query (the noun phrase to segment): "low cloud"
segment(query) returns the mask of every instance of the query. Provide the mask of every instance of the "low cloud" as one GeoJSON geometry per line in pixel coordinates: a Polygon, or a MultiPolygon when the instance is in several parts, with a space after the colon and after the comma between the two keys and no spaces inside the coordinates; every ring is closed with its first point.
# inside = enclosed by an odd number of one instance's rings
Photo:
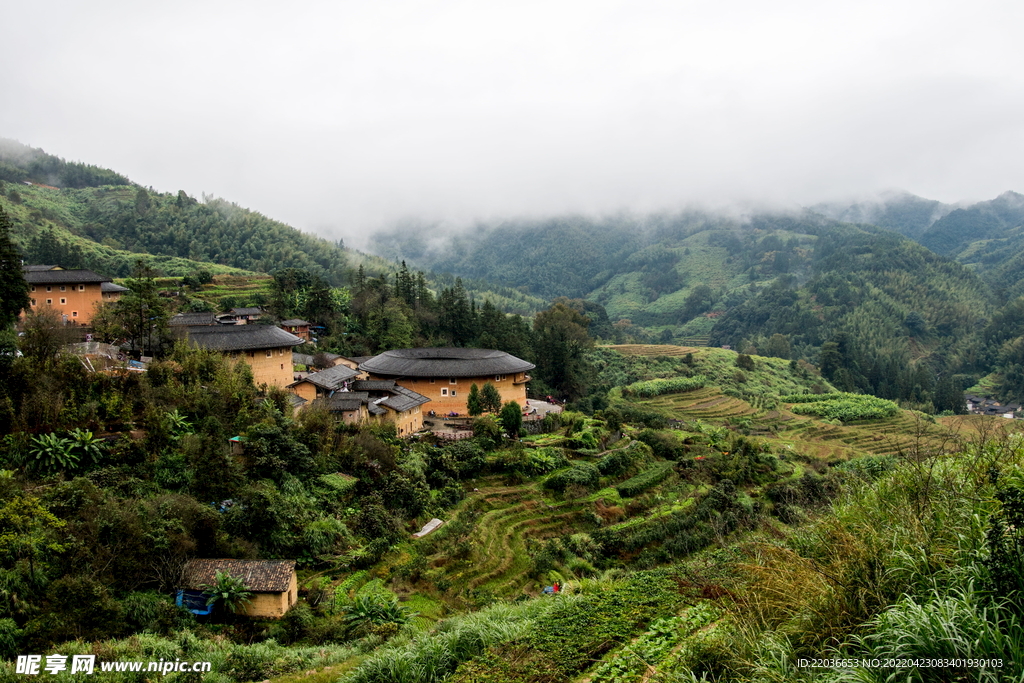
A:
{"type": "Polygon", "coordinates": [[[981,3],[966,16],[962,3],[880,2],[833,7],[812,2],[636,3],[603,2],[471,3],[313,3],[296,10],[273,3],[191,3],[151,6],[102,1],[88,4],[65,2],[9,7],[2,55],[0,133],[65,157],[106,166],[160,190],[216,194],[302,228],[360,245],[370,231],[406,218],[460,225],[507,216],[664,210],[757,201],[790,207],[897,187],[946,202],[992,197],[1007,189],[1023,189],[1024,92],[1018,36],[1022,9],[1008,2],[981,3]]]}

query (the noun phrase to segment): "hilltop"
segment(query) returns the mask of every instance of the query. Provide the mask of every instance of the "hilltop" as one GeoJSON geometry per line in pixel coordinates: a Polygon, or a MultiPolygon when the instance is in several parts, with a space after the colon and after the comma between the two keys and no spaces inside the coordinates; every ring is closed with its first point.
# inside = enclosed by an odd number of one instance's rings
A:
{"type": "MultiPolygon", "coordinates": [[[[206,196],[199,200],[182,191],[174,193],[160,192],[138,185],[116,172],[77,162],[69,162],[40,150],[0,138],[0,206],[10,215],[13,225],[12,237],[30,262],[89,268],[115,278],[128,276],[140,258],[164,275],[183,277],[201,271],[225,275],[268,274],[280,269],[302,269],[336,286],[353,281],[355,271],[362,265],[368,275],[392,274],[400,270],[400,264],[345,248],[343,244],[316,237],[220,198],[206,196]]],[[[510,312],[530,314],[544,308],[544,300],[481,280],[467,280],[464,284],[469,294],[510,312]]],[[[454,277],[432,276],[429,283],[438,289],[454,286],[454,277]]]]}

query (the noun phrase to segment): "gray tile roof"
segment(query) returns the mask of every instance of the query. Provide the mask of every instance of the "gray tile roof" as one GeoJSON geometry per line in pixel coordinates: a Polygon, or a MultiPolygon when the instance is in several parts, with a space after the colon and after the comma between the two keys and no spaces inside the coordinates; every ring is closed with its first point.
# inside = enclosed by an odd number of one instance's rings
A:
{"type": "Polygon", "coordinates": [[[112,282],[101,282],[101,292],[108,293],[125,292],[130,291],[130,289],[114,283],[112,282]]]}
{"type": "Polygon", "coordinates": [[[302,380],[295,383],[304,382],[312,383],[316,386],[329,391],[335,391],[341,388],[344,382],[348,381],[359,374],[357,371],[343,365],[338,365],[327,369],[312,373],[302,380]]]}
{"type": "Polygon", "coordinates": [[[392,396],[380,401],[376,404],[390,408],[398,412],[404,412],[430,400],[418,401],[412,398],[403,396],[392,396]]]}
{"type": "Polygon", "coordinates": [[[383,391],[390,392],[394,391],[396,385],[395,380],[357,380],[352,384],[352,389],[356,391],[383,391]]]}
{"type": "Polygon", "coordinates": [[[311,324],[309,322],[299,319],[288,319],[290,320],[285,320],[279,323],[279,325],[286,326],[308,326],[311,324]]]}
{"type": "Polygon", "coordinates": [[[90,284],[106,282],[110,282],[111,278],[99,275],[90,270],[77,269],[75,270],[25,270],[24,275],[27,282],[31,284],[90,284]]]}
{"type": "Polygon", "coordinates": [[[241,307],[239,308],[232,308],[230,313],[237,316],[242,315],[259,315],[263,312],[261,308],[257,307],[241,307]]]}
{"type": "MultiPolygon", "coordinates": [[[[293,357],[295,363],[310,366],[314,365],[314,356],[317,354],[300,354],[296,353],[293,357]]],[[[330,362],[342,357],[340,355],[329,353],[325,353],[324,355],[330,362]]]]}
{"type": "Polygon", "coordinates": [[[203,348],[220,351],[242,351],[277,348],[302,344],[302,339],[275,326],[254,324],[256,325],[195,326],[186,328],[189,341],[197,344],[203,348]]]}
{"type": "Polygon", "coordinates": [[[418,348],[387,351],[360,364],[359,369],[378,376],[451,378],[456,377],[483,377],[504,374],[513,374],[534,369],[535,365],[504,352],[495,350],[459,348],[418,348]]]}
{"type": "Polygon", "coordinates": [[[191,312],[187,313],[180,313],[170,318],[169,325],[174,326],[207,325],[214,325],[218,324],[215,314],[211,312],[191,312]]]}
{"type": "Polygon", "coordinates": [[[295,560],[250,560],[228,559],[194,559],[186,563],[183,573],[183,587],[192,590],[201,590],[204,586],[215,584],[217,571],[221,572],[242,580],[248,589],[255,592],[284,592],[289,590],[291,579],[294,575],[295,560]]]}
{"type": "Polygon", "coordinates": [[[317,399],[314,403],[321,405],[326,405],[328,409],[334,412],[351,411],[359,410],[360,406],[368,403],[368,395],[360,392],[338,392],[325,399],[317,399]]]}

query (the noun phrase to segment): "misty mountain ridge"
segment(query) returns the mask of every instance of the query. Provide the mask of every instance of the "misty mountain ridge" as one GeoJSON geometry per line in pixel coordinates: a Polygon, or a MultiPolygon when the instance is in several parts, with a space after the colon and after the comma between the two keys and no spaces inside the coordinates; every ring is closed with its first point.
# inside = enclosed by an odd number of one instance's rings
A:
{"type": "Polygon", "coordinates": [[[1024,198],[1011,192],[989,201],[956,208],[905,193],[892,193],[876,201],[791,210],[701,211],[561,217],[481,223],[466,231],[445,233],[444,226],[411,223],[374,235],[372,248],[392,261],[377,261],[220,199],[150,191],[113,172],[16,147],[3,158],[5,209],[11,213],[16,241],[24,248],[42,240],[82,250],[85,266],[121,275],[140,254],[154,254],[170,272],[188,273],[207,263],[261,272],[298,267],[342,285],[357,261],[376,265],[378,272],[396,272],[402,259],[415,268],[477,282],[477,300],[489,299],[503,309],[531,314],[556,297],[584,299],[604,307],[610,323],[601,335],[613,339],[722,345],[821,364],[828,379],[845,390],[867,391],[927,408],[939,393],[938,381],[965,386],[995,369],[1008,369],[1011,380],[1000,392],[1024,397],[1024,356],[1020,381],[1012,380],[1018,330],[1000,316],[1000,302],[1022,287],[1024,261],[1014,249],[1021,235],[1024,198]],[[902,235],[894,226],[919,235],[934,251],[902,235]],[[831,216],[871,218],[887,226],[840,220],[831,216]],[[998,330],[990,329],[989,320],[1003,320],[998,330]]]}

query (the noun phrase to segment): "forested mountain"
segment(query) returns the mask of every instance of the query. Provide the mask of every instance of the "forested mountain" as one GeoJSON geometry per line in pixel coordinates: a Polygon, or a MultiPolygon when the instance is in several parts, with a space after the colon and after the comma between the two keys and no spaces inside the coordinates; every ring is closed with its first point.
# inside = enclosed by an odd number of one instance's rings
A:
{"type": "Polygon", "coordinates": [[[953,205],[945,204],[939,201],[926,199],[903,191],[892,191],[881,194],[877,199],[857,201],[853,203],[833,202],[814,205],[811,209],[828,217],[845,222],[871,224],[892,230],[916,240],[937,221],[957,208],[953,205]]]}
{"type": "Polygon", "coordinates": [[[269,272],[282,267],[303,268],[337,284],[344,279],[347,252],[340,245],[302,233],[289,226],[220,199],[208,198],[201,202],[181,191],[176,194],[152,192],[144,188],[123,185],[69,189],[55,189],[39,186],[18,186],[7,182],[2,191],[6,198],[5,206],[14,223],[14,237],[33,259],[33,244],[58,242],[79,250],[82,264],[115,276],[128,275],[137,254],[218,264],[252,272],[269,272]]]}
{"type": "Polygon", "coordinates": [[[40,149],[32,148],[10,139],[0,138],[0,180],[17,183],[28,182],[60,187],[74,188],[97,187],[104,185],[132,185],[131,181],[114,171],[78,162],[68,162],[61,158],[46,153],[40,149]]]}
{"type": "MultiPolygon", "coordinates": [[[[465,274],[488,274],[504,284],[543,294],[558,287],[604,306],[619,341],[695,341],[821,363],[826,376],[843,389],[875,393],[929,409],[957,409],[959,392],[998,365],[995,351],[981,347],[980,334],[998,308],[998,297],[978,274],[887,229],[841,222],[811,211],[799,213],[765,213],[739,219],[694,212],[650,217],[581,218],[480,226],[468,236],[455,236],[449,243],[430,247],[392,232],[383,239],[397,256],[409,244],[417,265],[465,274]]],[[[935,221],[949,207],[905,196],[877,214],[916,233],[959,215],[959,209],[935,221]]]]}
{"type": "MultiPolygon", "coordinates": [[[[162,193],[139,186],[113,171],[63,159],[0,137],[0,207],[12,218],[12,237],[28,261],[89,268],[115,278],[129,275],[140,257],[164,275],[187,276],[201,270],[213,273],[244,272],[270,273],[283,269],[301,269],[334,285],[351,282],[359,265],[370,275],[398,273],[400,264],[346,249],[344,245],[301,232],[295,228],[217,197],[203,197],[201,202],[184,192],[162,193]]],[[[509,288],[495,287],[480,279],[466,279],[463,284],[469,297],[489,301],[503,310],[529,315],[545,307],[546,301],[509,288]]],[[[428,277],[429,286],[437,290],[454,287],[455,277],[428,277]]]]}
{"type": "Polygon", "coordinates": [[[971,268],[1004,300],[1024,294],[1024,203],[1024,196],[1015,192],[1006,192],[992,200],[956,206],[925,199],[906,193],[891,193],[876,201],[860,202],[849,204],[837,203],[816,205],[814,210],[835,219],[858,223],[868,223],[891,229],[914,239],[935,252],[953,259],[971,268]]]}
{"type": "Polygon", "coordinates": [[[197,272],[302,270],[332,285],[354,284],[356,267],[363,265],[366,277],[399,272],[398,260],[443,275],[427,277],[430,288],[454,290],[458,276],[469,301],[489,299],[500,309],[531,315],[559,296],[588,300],[591,333],[613,340],[725,344],[818,363],[841,388],[874,392],[927,408],[952,404],[954,393],[992,371],[1002,396],[1024,398],[1024,381],[1013,382],[1018,335],[990,328],[1001,304],[1024,292],[1023,196],[1009,192],[992,201],[959,208],[904,193],[884,196],[879,201],[817,206],[815,211],[762,213],[741,217],[694,211],[653,215],[579,216],[478,225],[471,231],[427,243],[420,225],[376,235],[375,250],[391,262],[368,257],[217,198],[152,191],[108,170],[68,161],[6,140],[0,148],[0,202],[12,217],[12,237],[29,260],[92,268],[112,276],[126,276],[141,254],[166,274],[183,276],[197,272]],[[866,220],[917,238],[938,255],[866,220]]]}

